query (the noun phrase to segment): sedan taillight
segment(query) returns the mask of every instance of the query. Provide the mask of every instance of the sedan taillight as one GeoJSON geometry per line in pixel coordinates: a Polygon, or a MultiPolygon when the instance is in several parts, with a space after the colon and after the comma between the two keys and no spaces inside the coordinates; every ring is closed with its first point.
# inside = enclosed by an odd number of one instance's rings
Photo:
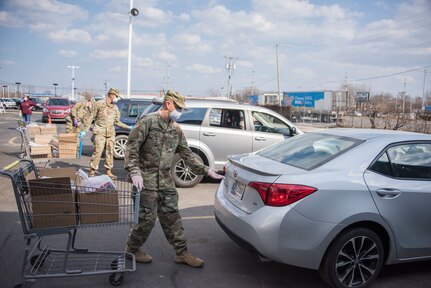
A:
{"type": "Polygon", "coordinates": [[[317,191],[317,189],[313,187],[301,185],[289,184],[277,184],[258,182],[250,182],[249,186],[257,190],[263,201],[265,205],[272,206],[285,206],[293,203],[317,191]]]}

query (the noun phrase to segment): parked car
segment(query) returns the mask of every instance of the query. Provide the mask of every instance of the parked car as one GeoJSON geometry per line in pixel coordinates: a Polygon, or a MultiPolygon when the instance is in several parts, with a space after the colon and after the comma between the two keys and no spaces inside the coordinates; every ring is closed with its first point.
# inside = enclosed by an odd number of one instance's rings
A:
{"type": "Polygon", "coordinates": [[[54,121],[55,120],[65,120],[66,117],[70,114],[72,106],[69,100],[70,99],[59,97],[52,97],[47,100],[47,101],[43,108],[42,121],[43,123],[47,123],[49,118],[54,121]]]}
{"type": "Polygon", "coordinates": [[[218,187],[215,198],[215,214],[217,222],[228,235],[240,245],[265,257],[286,264],[318,270],[323,279],[332,287],[366,287],[377,278],[383,264],[391,264],[421,260],[431,260],[431,135],[376,129],[330,129],[312,132],[297,136],[255,153],[230,156],[225,168],[225,178],[218,187]]]}
{"type": "MultiPolygon", "coordinates": [[[[120,121],[128,125],[128,126],[132,126],[136,123],[138,116],[142,114],[145,109],[152,104],[152,100],[149,99],[132,98],[128,99],[123,99],[119,100],[116,104],[120,111],[120,121]]],[[[114,149],[114,157],[117,159],[124,159],[125,151],[125,145],[127,141],[130,130],[115,126],[116,134],[115,144],[114,149]]]]}
{"type": "MultiPolygon", "coordinates": [[[[222,170],[228,155],[232,154],[256,151],[295,135],[302,134],[291,122],[274,111],[261,107],[244,104],[234,101],[189,98],[186,102],[188,109],[182,111],[182,116],[177,120],[186,136],[189,145],[198,160],[217,170],[222,170]]],[[[177,187],[193,187],[201,181],[203,176],[194,174],[185,163],[178,153],[175,157],[171,172],[175,183],[177,187]]],[[[163,101],[154,101],[144,112],[141,118],[160,109],[163,101]]],[[[123,146],[127,138],[121,138],[123,146]]],[[[119,147],[118,140],[115,147],[119,147]]]]}
{"type": "Polygon", "coordinates": [[[17,109],[17,107],[16,103],[13,99],[9,98],[0,98],[0,100],[2,103],[5,109],[17,109]]]}
{"type": "Polygon", "coordinates": [[[21,98],[11,98],[14,102],[15,100],[16,105],[16,109],[19,109],[20,104],[22,100],[21,98]]]}
{"type": "Polygon", "coordinates": [[[42,111],[44,107],[45,101],[44,99],[37,97],[29,97],[30,100],[36,104],[36,108],[35,106],[33,110],[36,111],[42,111]]]}

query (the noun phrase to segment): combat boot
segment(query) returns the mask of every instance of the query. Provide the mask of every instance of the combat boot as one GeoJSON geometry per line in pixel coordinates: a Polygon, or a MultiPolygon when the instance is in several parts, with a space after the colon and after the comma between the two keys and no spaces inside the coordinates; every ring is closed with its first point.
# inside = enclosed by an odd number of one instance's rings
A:
{"type": "Polygon", "coordinates": [[[94,169],[90,169],[88,176],[90,177],[94,177],[95,175],[95,170],[94,169]]]}
{"type": "Polygon", "coordinates": [[[112,173],[110,169],[106,169],[106,173],[112,180],[116,180],[117,178],[118,177],[113,174],[112,173]]]}
{"type": "Polygon", "coordinates": [[[195,268],[199,268],[203,266],[204,265],[204,261],[201,259],[193,255],[189,252],[187,250],[175,256],[175,262],[179,264],[185,264],[191,267],[195,268]]]}
{"type": "Polygon", "coordinates": [[[136,262],[144,263],[148,263],[152,262],[152,257],[144,252],[140,250],[139,250],[135,252],[132,250],[127,246],[126,245],[125,252],[130,253],[134,255],[135,255],[136,262]]]}

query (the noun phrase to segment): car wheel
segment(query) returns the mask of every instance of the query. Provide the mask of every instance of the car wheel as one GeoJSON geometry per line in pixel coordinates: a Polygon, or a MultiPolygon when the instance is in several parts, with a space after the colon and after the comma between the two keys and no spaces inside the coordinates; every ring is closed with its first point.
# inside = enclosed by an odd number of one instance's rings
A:
{"type": "Polygon", "coordinates": [[[114,158],[117,159],[124,159],[125,156],[126,144],[128,140],[128,136],[126,135],[118,135],[115,137],[114,154],[114,158]]]}
{"type": "MultiPolygon", "coordinates": [[[[175,154],[173,164],[171,170],[171,174],[175,183],[176,187],[185,188],[189,188],[193,187],[202,181],[203,175],[198,175],[194,174],[191,170],[186,164],[179,154],[175,154]]],[[[198,154],[193,153],[197,160],[201,163],[203,163],[202,159],[198,154]]]]}
{"type": "Polygon", "coordinates": [[[371,282],[375,280],[380,272],[384,259],[384,250],[382,242],[378,235],[370,229],[364,228],[354,228],[344,232],[338,237],[334,241],[329,247],[319,270],[319,272],[324,281],[332,287],[342,288],[351,287],[360,288],[367,287],[371,282]]]}

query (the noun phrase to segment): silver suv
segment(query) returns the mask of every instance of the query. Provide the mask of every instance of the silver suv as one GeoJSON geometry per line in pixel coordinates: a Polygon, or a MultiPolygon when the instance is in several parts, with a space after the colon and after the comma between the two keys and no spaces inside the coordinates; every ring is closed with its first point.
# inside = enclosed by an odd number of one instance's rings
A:
{"type": "MultiPolygon", "coordinates": [[[[217,170],[222,170],[228,155],[253,152],[292,136],[303,133],[288,120],[279,114],[263,107],[254,106],[233,101],[188,98],[186,104],[189,109],[183,111],[182,115],[177,121],[181,126],[191,149],[203,163],[217,170]]],[[[177,153],[171,170],[176,186],[186,188],[195,186],[202,180],[203,176],[192,173],[177,153]]],[[[140,118],[161,108],[162,101],[154,101],[143,113],[140,118]]]]}

